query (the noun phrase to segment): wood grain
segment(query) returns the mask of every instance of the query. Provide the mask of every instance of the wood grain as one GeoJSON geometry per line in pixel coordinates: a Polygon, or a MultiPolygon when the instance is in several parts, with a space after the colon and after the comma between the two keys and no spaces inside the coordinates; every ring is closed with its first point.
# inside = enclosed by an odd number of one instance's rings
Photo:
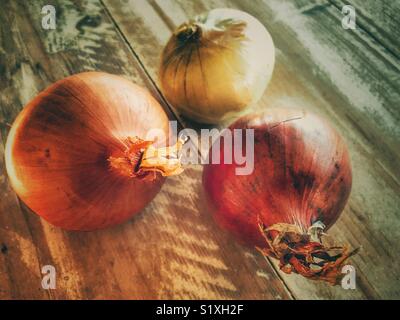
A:
{"type": "Polygon", "coordinates": [[[364,30],[373,38],[384,46],[387,50],[389,52],[398,58],[400,58],[400,31],[399,26],[400,2],[388,0],[377,1],[349,0],[330,0],[330,2],[340,9],[345,5],[351,5],[356,9],[357,19],[356,17],[358,27],[364,30]]]}
{"type": "Polygon", "coordinates": [[[272,106],[299,106],[318,113],[330,119],[346,139],[350,148],[353,165],[354,183],[351,198],[341,218],[330,233],[339,240],[348,243],[353,247],[362,247],[361,253],[352,260],[357,272],[357,290],[346,290],[308,281],[295,275],[280,275],[294,297],[302,299],[353,298],[389,298],[400,297],[398,286],[399,266],[399,226],[398,222],[399,192],[399,111],[398,107],[400,82],[398,60],[379,42],[363,30],[347,31],[341,27],[342,13],[328,1],[229,1],[177,1],[169,0],[133,1],[127,2],[103,0],[114,22],[119,28],[152,78],[156,81],[159,53],[175,27],[190,17],[216,7],[230,7],[239,8],[252,14],[265,24],[271,33],[277,48],[277,63],[271,83],[258,107],[265,108],[272,106]]]}
{"type": "Polygon", "coordinates": [[[123,75],[140,85],[145,86],[156,96],[172,116],[154,84],[130,45],[121,36],[119,29],[99,1],[77,1],[61,0],[52,2],[57,10],[57,29],[48,31],[41,28],[41,7],[48,3],[44,1],[3,1],[0,16],[0,116],[2,144],[0,148],[0,299],[105,299],[193,298],[206,299],[218,298],[231,299],[288,299],[292,296],[270,265],[253,250],[241,247],[219,231],[208,216],[201,200],[201,166],[188,168],[181,176],[169,179],[164,186],[163,190],[141,215],[118,227],[89,233],[65,232],[46,223],[23,205],[9,186],[3,160],[4,146],[9,127],[21,108],[36,94],[54,81],[74,73],[90,70],[97,70],[123,75]],[[41,288],[41,267],[48,264],[54,265],[57,272],[57,289],[48,291],[41,288]]]}
{"type": "MultiPolygon", "coordinates": [[[[297,1],[259,0],[248,1],[208,0],[191,1],[159,0],[59,0],[53,2],[57,11],[57,29],[48,31],[41,28],[41,8],[47,1],[18,1],[4,0],[0,13],[0,133],[2,142],[0,149],[0,299],[26,298],[49,299],[143,299],[147,298],[312,299],[400,298],[399,280],[400,236],[399,228],[400,186],[400,113],[398,105],[400,84],[396,21],[388,20],[393,11],[385,11],[373,1],[349,1],[362,13],[358,30],[344,30],[341,25],[340,1],[301,0],[297,1]],[[175,27],[190,17],[216,7],[233,7],[249,12],[260,20],[271,33],[277,48],[277,62],[272,81],[257,107],[261,109],[271,106],[302,107],[325,116],[336,126],[348,143],[353,165],[353,191],[349,202],[341,218],[330,232],[337,239],[354,247],[362,246],[362,251],[352,261],[357,271],[357,290],[348,290],[306,280],[298,276],[281,274],[274,260],[264,260],[255,250],[242,247],[217,228],[207,213],[201,189],[201,166],[191,166],[181,176],[168,179],[162,191],[141,215],[118,227],[89,233],[70,233],[53,227],[31,212],[20,202],[9,185],[4,166],[4,145],[10,125],[22,107],[37,93],[56,80],[80,71],[97,70],[123,75],[150,90],[172,118],[178,118],[183,126],[201,127],[181,117],[164,100],[158,87],[157,72],[161,50],[175,27]],[[41,266],[53,264],[57,271],[57,289],[48,291],[41,288],[41,266]]],[[[386,3],[396,9],[395,2],[386,3]]]]}

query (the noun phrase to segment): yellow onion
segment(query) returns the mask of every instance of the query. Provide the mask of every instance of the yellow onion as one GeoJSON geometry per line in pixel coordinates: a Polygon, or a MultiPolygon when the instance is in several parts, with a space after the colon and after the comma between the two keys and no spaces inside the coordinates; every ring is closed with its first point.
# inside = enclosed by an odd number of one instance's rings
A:
{"type": "Polygon", "coordinates": [[[6,167],[11,184],[18,195],[28,207],[53,225],[69,230],[92,230],[106,227],[121,223],[142,210],[158,193],[164,181],[163,177],[181,172],[178,160],[173,157],[178,152],[172,147],[166,147],[169,131],[169,122],[167,116],[157,101],[144,89],[119,76],[96,72],[87,72],[68,77],[57,82],[36,96],[22,111],[16,119],[9,134],[6,145],[6,167]],[[165,139],[156,143],[146,140],[154,128],[164,133],[165,139]]]}
{"type": "Polygon", "coordinates": [[[256,18],[242,11],[222,8],[212,10],[206,14],[198,16],[191,20],[182,24],[172,35],[162,53],[159,76],[164,95],[171,104],[184,115],[198,122],[214,124],[226,122],[251,110],[251,106],[259,100],[267,86],[272,74],[275,60],[275,53],[273,41],[268,31],[256,18]]]}

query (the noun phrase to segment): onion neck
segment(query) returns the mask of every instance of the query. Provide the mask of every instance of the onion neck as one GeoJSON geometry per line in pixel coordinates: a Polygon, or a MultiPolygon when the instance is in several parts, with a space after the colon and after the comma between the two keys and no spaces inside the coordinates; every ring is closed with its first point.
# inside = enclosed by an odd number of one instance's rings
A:
{"type": "Polygon", "coordinates": [[[111,169],[123,176],[133,178],[138,178],[148,180],[155,180],[157,172],[164,176],[170,176],[180,174],[183,170],[180,158],[180,152],[183,145],[186,141],[180,138],[175,145],[167,147],[155,148],[153,145],[154,141],[149,141],[143,140],[137,137],[131,138],[130,136],[126,141],[126,149],[123,154],[115,157],[111,155],[108,159],[111,169]]]}
{"type": "Polygon", "coordinates": [[[198,44],[203,38],[212,41],[221,41],[221,39],[231,38],[236,39],[242,39],[244,35],[244,31],[248,23],[240,20],[230,20],[223,23],[219,23],[218,26],[200,22],[201,21],[194,21],[182,24],[174,33],[179,42],[183,44],[198,44]]]}
{"type": "Polygon", "coordinates": [[[279,260],[280,269],[287,274],[294,272],[313,280],[322,280],[334,285],[339,284],[343,276],[341,272],[343,266],[346,260],[358,252],[359,248],[351,251],[345,246],[338,246],[332,243],[332,240],[323,231],[324,226],[320,221],[312,225],[305,235],[298,226],[284,223],[278,223],[266,228],[262,222],[259,224],[260,230],[267,244],[267,248],[256,248],[265,256],[270,256],[279,260]]]}
{"type": "Polygon", "coordinates": [[[198,42],[200,39],[202,35],[202,29],[199,24],[195,23],[196,22],[192,22],[190,23],[186,23],[182,25],[176,30],[175,34],[178,40],[185,43],[188,42],[198,42]]]}

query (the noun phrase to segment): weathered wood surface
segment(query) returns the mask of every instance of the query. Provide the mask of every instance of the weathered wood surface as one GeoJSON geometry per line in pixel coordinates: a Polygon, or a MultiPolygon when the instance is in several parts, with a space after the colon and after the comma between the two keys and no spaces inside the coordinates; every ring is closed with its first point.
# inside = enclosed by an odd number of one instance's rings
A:
{"type": "MultiPolygon", "coordinates": [[[[237,298],[288,299],[290,295],[269,264],[253,251],[241,247],[222,235],[211,221],[199,199],[201,167],[188,168],[183,175],[167,180],[163,190],[141,215],[123,225],[107,230],[88,233],[65,232],[50,225],[32,213],[20,203],[8,184],[3,158],[4,150],[2,143],[0,151],[1,188],[0,215],[0,298],[82,299],[105,298],[141,299],[146,298],[237,298]],[[55,265],[57,272],[57,289],[48,291],[41,289],[41,267],[48,264],[55,265]]],[[[51,83],[70,74],[88,70],[98,70],[125,75],[133,81],[147,87],[159,98],[157,91],[114,25],[98,1],[60,1],[54,3],[60,15],[57,30],[45,31],[40,27],[41,20],[40,9],[47,1],[7,1],[0,13],[1,108],[0,119],[2,124],[1,139],[5,142],[9,125],[26,102],[51,83]]]]}
{"type": "Polygon", "coordinates": [[[340,9],[344,5],[352,5],[356,10],[359,28],[360,27],[365,30],[372,37],[382,44],[386,49],[399,58],[400,56],[400,31],[399,27],[400,5],[400,1],[386,0],[375,1],[355,0],[328,0],[340,9]]]}
{"type": "Polygon", "coordinates": [[[201,194],[201,166],[192,167],[179,177],[168,179],[162,191],[143,213],[122,226],[91,233],[69,233],[50,226],[23,206],[8,185],[3,160],[3,144],[0,148],[0,298],[241,298],[261,299],[400,298],[399,280],[400,236],[399,225],[400,159],[399,60],[376,38],[359,28],[355,31],[341,29],[341,10],[327,1],[254,1],[202,0],[198,1],[170,0],[106,0],[76,1],[58,0],[55,4],[59,13],[58,30],[46,31],[40,27],[40,10],[45,1],[5,1],[0,14],[0,112],[1,140],[5,143],[8,127],[24,104],[48,84],[67,75],[86,70],[100,70],[123,75],[149,88],[169,111],[157,88],[157,68],[161,50],[174,28],[189,17],[216,7],[234,7],[247,11],[264,23],[271,33],[277,48],[277,63],[271,83],[257,108],[280,105],[301,107],[323,114],[339,129],[349,144],[354,170],[352,195],[343,215],[329,233],[354,247],[362,246],[362,252],[351,260],[357,271],[357,290],[348,290],[306,280],[294,275],[276,274],[277,267],[275,261],[263,260],[256,251],[238,246],[229,236],[220,232],[207,214],[201,194]],[[46,264],[54,264],[58,272],[57,290],[46,291],[40,288],[40,267],[46,264]]]}

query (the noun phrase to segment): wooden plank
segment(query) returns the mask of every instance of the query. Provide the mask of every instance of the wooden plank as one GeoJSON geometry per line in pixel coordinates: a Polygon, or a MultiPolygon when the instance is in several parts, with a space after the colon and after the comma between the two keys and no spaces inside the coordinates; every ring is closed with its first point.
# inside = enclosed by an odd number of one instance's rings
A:
{"type": "Polygon", "coordinates": [[[258,107],[265,108],[272,106],[299,106],[323,115],[332,121],[348,142],[353,164],[354,183],[351,198],[342,216],[329,233],[354,247],[362,246],[362,252],[352,260],[357,272],[357,290],[344,290],[339,287],[332,288],[324,284],[311,282],[294,275],[280,275],[294,296],[301,299],[314,298],[318,299],[339,298],[387,298],[400,297],[398,286],[399,266],[394,262],[399,260],[399,230],[398,215],[400,183],[399,168],[399,114],[397,106],[399,98],[398,60],[387,54],[387,50],[362,30],[347,33],[341,26],[341,13],[336,7],[324,1],[300,1],[295,4],[291,1],[227,1],[221,0],[207,1],[180,1],[166,0],[132,1],[123,5],[121,1],[103,0],[113,19],[133,48],[153,79],[157,79],[157,69],[160,53],[172,30],[187,18],[217,7],[230,7],[239,8],[252,14],[265,24],[273,36],[277,49],[277,62],[272,81],[258,107]]]}
{"type": "Polygon", "coordinates": [[[400,58],[400,24],[399,20],[400,10],[400,2],[388,0],[375,1],[371,0],[367,1],[363,0],[328,0],[340,9],[345,5],[351,5],[356,9],[357,19],[356,17],[358,27],[364,29],[369,35],[373,37],[398,58],[400,58]]]}
{"type": "MultiPolygon", "coordinates": [[[[65,232],[50,225],[31,212],[19,202],[9,186],[3,160],[0,161],[0,299],[18,298],[85,299],[118,298],[123,299],[175,298],[274,299],[287,299],[291,296],[267,262],[252,251],[241,247],[220,233],[204,210],[199,199],[201,167],[195,166],[187,169],[181,176],[169,179],[158,196],[141,214],[122,225],[110,229],[87,233],[65,232]],[[46,264],[55,265],[57,273],[57,290],[43,291],[40,286],[40,268],[46,264]]],[[[4,143],[11,123],[23,105],[41,90],[56,80],[77,72],[95,70],[124,75],[133,81],[148,88],[164,104],[147,73],[136,59],[130,47],[126,45],[99,1],[61,0],[52,2],[57,11],[57,29],[46,31],[41,28],[41,7],[48,2],[42,1],[6,1],[0,13],[0,116],[2,144],[0,148],[0,159],[4,158],[4,143]]],[[[140,24],[134,27],[140,31],[140,24]]]]}
{"type": "MultiPolygon", "coordinates": [[[[296,7],[303,8],[302,13],[312,14],[329,7],[334,6],[341,12],[344,6],[349,5],[355,9],[356,17],[356,28],[359,32],[367,34],[367,37],[371,38],[384,47],[387,53],[397,58],[400,58],[400,29],[400,25],[398,17],[400,13],[400,4],[398,1],[384,0],[380,1],[368,0],[298,0],[293,3],[296,7]]],[[[342,13],[340,20],[345,16],[342,13]]]]}

